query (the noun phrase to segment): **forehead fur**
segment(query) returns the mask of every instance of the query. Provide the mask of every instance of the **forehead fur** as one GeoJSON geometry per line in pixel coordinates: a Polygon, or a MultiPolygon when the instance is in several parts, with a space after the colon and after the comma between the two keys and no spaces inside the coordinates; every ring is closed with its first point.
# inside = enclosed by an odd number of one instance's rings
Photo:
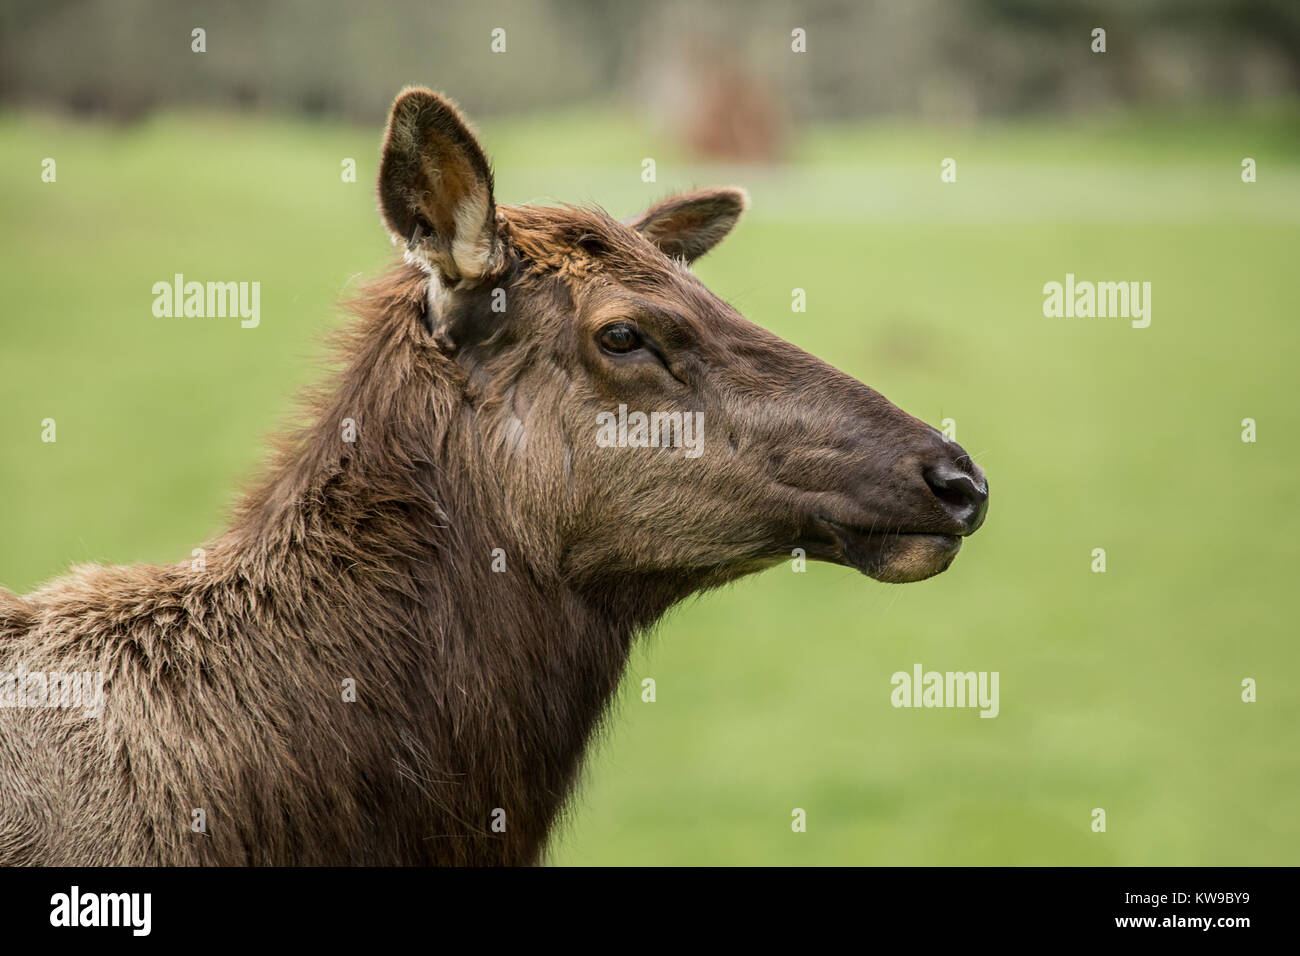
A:
{"type": "Polygon", "coordinates": [[[506,226],[507,240],[518,252],[526,269],[537,272],[555,273],[567,278],[580,279],[604,273],[614,274],[623,283],[659,284],[676,273],[687,271],[684,263],[670,259],[634,230],[595,208],[568,206],[545,207],[528,205],[498,207],[506,226]]]}

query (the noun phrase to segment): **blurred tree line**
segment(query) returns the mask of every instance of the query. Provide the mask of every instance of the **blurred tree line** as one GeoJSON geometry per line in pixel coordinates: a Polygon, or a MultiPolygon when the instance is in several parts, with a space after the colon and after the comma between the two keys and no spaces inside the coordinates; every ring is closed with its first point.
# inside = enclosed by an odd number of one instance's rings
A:
{"type": "Polygon", "coordinates": [[[1300,82],[1300,0],[693,0],[385,0],[376,4],[335,0],[1,0],[0,5],[0,104],[35,105],[129,120],[159,108],[205,106],[295,113],[376,123],[401,85],[419,83],[445,89],[475,114],[526,111],[543,106],[599,102],[676,119],[709,152],[708,131],[726,123],[750,130],[751,152],[767,150],[790,120],[888,113],[955,118],[1155,103],[1268,98],[1292,95],[1300,82]],[[1091,52],[1091,30],[1107,30],[1107,53],[1091,52]],[[792,30],[806,30],[806,53],[792,52],[792,30]],[[194,52],[193,30],[203,29],[205,52],[194,52]]]}

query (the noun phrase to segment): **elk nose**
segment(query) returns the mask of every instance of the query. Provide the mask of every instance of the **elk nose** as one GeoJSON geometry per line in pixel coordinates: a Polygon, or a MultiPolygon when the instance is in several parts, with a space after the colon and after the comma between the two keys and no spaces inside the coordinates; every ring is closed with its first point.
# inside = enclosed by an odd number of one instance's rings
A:
{"type": "Polygon", "coordinates": [[[950,515],[964,527],[963,534],[971,534],[981,526],[986,516],[988,504],[988,485],[980,469],[972,464],[974,475],[961,470],[954,464],[947,462],[923,468],[923,477],[934,495],[950,515]]]}

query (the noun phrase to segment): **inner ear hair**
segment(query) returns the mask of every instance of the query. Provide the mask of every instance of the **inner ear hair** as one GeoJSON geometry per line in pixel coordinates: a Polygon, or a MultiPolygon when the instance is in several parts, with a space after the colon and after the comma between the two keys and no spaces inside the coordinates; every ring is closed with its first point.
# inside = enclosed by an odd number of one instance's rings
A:
{"type": "Polygon", "coordinates": [[[453,284],[477,281],[502,264],[497,235],[492,171],[485,154],[458,110],[448,99],[421,87],[404,90],[393,104],[382,150],[378,182],[379,203],[384,222],[395,239],[406,244],[408,258],[453,284]]]}
{"type": "Polygon", "coordinates": [[[667,198],[627,223],[668,256],[692,262],[717,245],[732,229],[748,205],[748,194],[740,187],[721,187],[694,191],[667,198]]]}

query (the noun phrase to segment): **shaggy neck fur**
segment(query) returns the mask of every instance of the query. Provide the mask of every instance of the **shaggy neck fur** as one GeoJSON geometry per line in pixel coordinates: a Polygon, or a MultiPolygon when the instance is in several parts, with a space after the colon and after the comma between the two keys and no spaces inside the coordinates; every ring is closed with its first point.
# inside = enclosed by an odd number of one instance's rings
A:
{"type": "MultiPolygon", "coordinates": [[[[431,344],[418,311],[425,307],[428,277],[409,265],[372,288],[358,309],[361,319],[346,350],[352,361],[333,392],[317,402],[316,420],[297,447],[285,448],[269,484],[251,495],[229,541],[236,582],[273,584],[279,605],[277,634],[306,641],[307,673],[321,685],[322,733],[339,720],[338,735],[365,742],[370,754],[351,763],[338,746],[332,757],[347,766],[360,817],[373,825],[348,854],[405,862],[534,863],[576,777],[583,750],[621,676],[641,608],[616,608],[593,593],[577,594],[560,574],[555,542],[542,539],[511,510],[505,490],[490,481],[462,418],[471,412],[463,371],[431,344]],[[357,703],[335,703],[344,677],[357,680],[357,703]],[[342,422],[355,421],[356,442],[341,441],[342,422]],[[504,560],[505,571],[493,571],[494,554],[504,560]]],[[[340,777],[322,758],[322,777],[340,777]]]]}
{"type": "Polygon", "coordinates": [[[25,598],[0,594],[0,660],[21,657],[29,669],[62,661],[105,673],[106,712],[99,722],[61,712],[3,711],[8,736],[0,732],[0,773],[30,781],[27,802],[0,807],[0,863],[521,864],[537,862],[578,772],[582,753],[620,678],[633,634],[671,603],[672,584],[646,582],[629,603],[617,587],[574,586],[561,574],[556,544],[514,518],[501,488],[484,480],[456,422],[469,410],[463,372],[433,346],[420,320],[428,278],[408,265],[369,289],[348,340],[349,365],[331,391],[314,399],[314,424],[282,446],[266,481],[246,497],[231,530],[209,548],[205,567],[87,567],[25,598]],[[43,754],[86,754],[81,768],[43,754]],[[505,553],[506,573],[491,570],[495,547],[505,553]],[[344,418],[355,421],[356,442],[343,441],[344,418]],[[355,682],[355,703],[342,699],[348,681],[355,682]]]}

